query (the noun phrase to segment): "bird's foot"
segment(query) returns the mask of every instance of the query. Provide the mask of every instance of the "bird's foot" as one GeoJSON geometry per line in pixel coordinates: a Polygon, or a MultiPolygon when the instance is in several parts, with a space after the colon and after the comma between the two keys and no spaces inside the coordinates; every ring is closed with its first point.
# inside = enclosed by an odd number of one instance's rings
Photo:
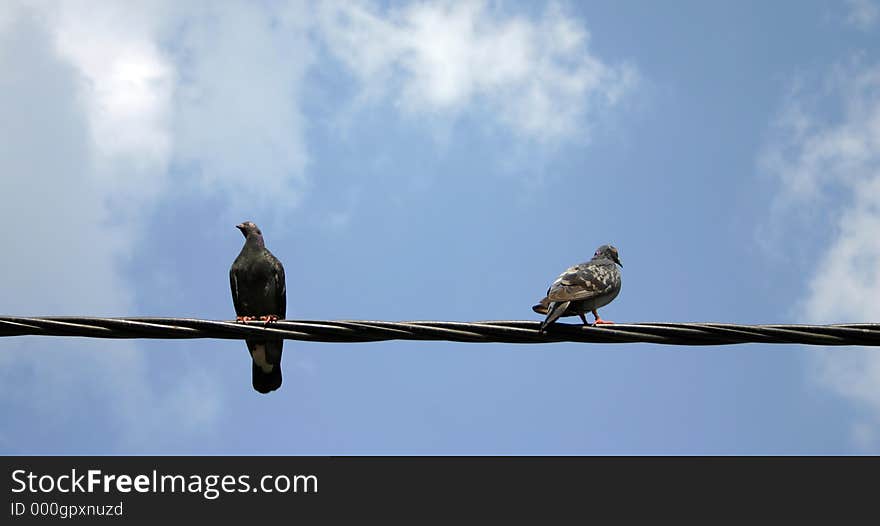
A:
{"type": "Polygon", "coordinates": [[[594,325],[614,324],[614,321],[604,320],[600,318],[596,318],[594,325]]]}
{"type": "Polygon", "coordinates": [[[253,316],[237,316],[236,318],[236,322],[242,323],[255,320],[257,318],[253,316]]]}
{"type": "Polygon", "coordinates": [[[276,315],[267,315],[265,316],[261,316],[260,315],[259,320],[265,322],[264,326],[268,326],[270,323],[277,322],[278,320],[278,316],[276,315]]]}

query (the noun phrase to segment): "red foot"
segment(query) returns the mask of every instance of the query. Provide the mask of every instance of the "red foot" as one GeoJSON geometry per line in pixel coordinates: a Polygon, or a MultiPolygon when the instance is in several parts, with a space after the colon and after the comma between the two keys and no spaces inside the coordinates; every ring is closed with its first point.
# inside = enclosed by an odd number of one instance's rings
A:
{"type": "Polygon", "coordinates": [[[600,319],[602,318],[597,318],[595,321],[594,325],[613,324],[615,323],[612,321],[606,320],[600,319]]]}
{"type": "Polygon", "coordinates": [[[236,318],[236,322],[240,322],[241,323],[249,321],[253,321],[257,318],[253,316],[237,316],[236,318]]]}
{"type": "Polygon", "coordinates": [[[276,315],[267,315],[265,316],[261,316],[260,315],[259,320],[265,322],[264,326],[268,326],[270,324],[268,323],[277,322],[278,320],[278,316],[276,315]]]}

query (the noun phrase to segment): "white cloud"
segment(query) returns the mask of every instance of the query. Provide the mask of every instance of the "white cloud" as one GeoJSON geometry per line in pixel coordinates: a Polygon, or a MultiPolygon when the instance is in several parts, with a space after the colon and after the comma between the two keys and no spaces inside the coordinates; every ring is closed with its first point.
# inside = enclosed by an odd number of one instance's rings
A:
{"type": "MultiPolygon", "coordinates": [[[[777,203],[782,209],[794,213],[807,209],[812,210],[810,221],[814,225],[831,224],[830,240],[821,246],[821,253],[811,255],[817,262],[799,310],[805,321],[825,323],[840,322],[880,322],[880,164],[880,65],[869,67],[855,63],[837,69],[828,78],[823,92],[818,95],[795,90],[776,127],[776,138],[768,147],[763,158],[763,168],[781,180],[782,193],[777,203]]],[[[822,384],[870,409],[874,425],[880,425],[880,354],[875,350],[851,349],[832,349],[818,355],[817,377],[822,384]]],[[[861,422],[854,430],[862,447],[867,437],[877,435],[865,432],[866,422],[861,422]]]]}
{"type": "MultiPolygon", "coordinates": [[[[15,21],[0,26],[0,134],[4,147],[0,149],[0,224],[0,243],[4,248],[3,269],[4,281],[0,312],[24,315],[61,314],[122,315],[132,312],[132,299],[118,266],[134,243],[133,225],[112,218],[107,201],[118,189],[128,187],[125,177],[141,168],[140,161],[125,162],[125,158],[144,157],[158,164],[150,119],[144,124],[145,134],[132,129],[144,121],[131,115],[140,112],[140,102],[112,104],[120,99],[100,89],[71,56],[59,52],[50,31],[52,17],[7,3],[0,18],[15,21]],[[103,124],[115,122],[124,129],[121,141],[103,140],[103,124]]],[[[206,380],[188,384],[187,389],[201,392],[198,402],[181,388],[159,393],[147,380],[147,358],[131,342],[118,342],[33,338],[0,340],[0,400],[10,411],[34,413],[41,429],[7,431],[6,443],[27,452],[30,445],[18,433],[37,435],[65,432],[65,424],[83,413],[105,415],[115,441],[138,450],[149,445],[162,423],[171,424],[165,431],[166,436],[197,431],[185,426],[195,412],[210,421],[216,413],[217,386],[206,380]]],[[[134,86],[121,82],[118,90],[137,89],[137,79],[134,86]]],[[[104,436],[96,443],[107,444],[104,436]]]]}
{"type": "MultiPolygon", "coordinates": [[[[147,219],[168,195],[220,196],[231,214],[270,208],[278,215],[297,203],[310,184],[303,104],[308,72],[318,65],[317,46],[323,42],[361,82],[367,97],[394,97],[403,111],[413,114],[453,115],[486,107],[498,123],[532,139],[549,140],[588,133],[586,121],[617,101],[636,78],[633,68],[607,65],[588,50],[589,34],[557,7],[548,7],[539,21],[504,14],[486,3],[421,2],[382,15],[373,3],[323,3],[316,12],[315,4],[295,1],[268,4],[163,1],[103,2],[0,1],[0,197],[1,242],[5,253],[3,272],[11,278],[0,297],[0,311],[18,314],[136,315],[122,265],[136,246],[147,219]]],[[[137,449],[153,442],[160,427],[168,437],[209,429],[219,405],[219,388],[195,369],[181,365],[182,387],[163,393],[148,380],[151,363],[134,342],[30,339],[0,340],[10,352],[0,353],[0,402],[31,410],[53,422],[65,421],[72,405],[107,412],[121,442],[137,449]],[[96,402],[90,407],[70,400],[71,392],[96,402]]],[[[327,211],[331,228],[344,228],[357,204],[353,193],[345,211],[327,211]]]]}
{"type": "MultiPolygon", "coordinates": [[[[306,157],[299,109],[301,78],[310,61],[296,2],[271,11],[242,4],[70,1],[64,2],[2,3],[0,12],[0,130],[5,148],[0,148],[0,222],[14,227],[0,230],[0,243],[19,258],[4,258],[4,274],[15,278],[4,286],[0,311],[18,314],[134,315],[130,285],[120,270],[138,241],[145,218],[168,193],[220,194],[233,212],[258,209],[271,197],[287,206],[296,202],[304,185],[306,157]],[[182,179],[171,180],[171,165],[186,164],[182,179]]],[[[135,451],[209,430],[218,412],[221,389],[194,364],[181,364],[176,372],[187,379],[164,391],[149,379],[152,362],[134,342],[28,339],[0,342],[9,352],[0,353],[0,400],[16,410],[32,412],[55,427],[83,409],[105,416],[114,437],[104,440],[135,451]]]]}
{"type": "Polygon", "coordinates": [[[602,110],[617,103],[636,81],[635,69],[625,64],[609,66],[589,51],[589,33],[555,4],[550,5],[539,20],[504,14],[497,5],[479,1],[467,2],[436,1],[415,3],[383,14],[374,4],[364,2],[324,3],[320,13],[320,25],[329,50],[360,80],[366,100],[389,96],[403,111],[414,114],[456,114],[466,109],[481,108],[488,110],[498,122],[525,137],[541,140],[555,140],[589,132],[586,122],[602,110]]]}
{"type": "Polygon", "coordinates": [[[158,24],[157,16],[142,4],[134,3],[126,5],[111,3],[86,13],[83,4],[75,2],[49,3],[45,13],[54,32],[56,48],[60,56],[76,67],[82,75],[85,85],[80,86],[91,122],[94,142],[105,156],[146,156],[156,159],[166,159],[170,148],[168,122],[168,109],[174,81],[174,71],[163,55],[155,40],[158,24]]]}
{"type": "Polygon", "coordinates": [[[173,54],[181,74],[174,106],[174,139],[175,157],[180,163],[197,164],[199,189],[232,196],[234,208],[245,210],[264,208],[268,202],[290,206],[295,205],[307,183],[305,174],[308,158],[304,135],[305,119],[300,108],[305,75],[313,60],[307,29],[309,25],[308,9],[294,2],[277,11],[261,10],[253,4],[225,3],[207,3],[204,8],[185,13],[182,19],[182,38],[173,54]]]}
{"type": "Polygon", "coordinates": [[[871,0],[846,0],[848,10],[846,19],[848,23],[853,25],[863,30],[869,30],[880,18],[880,7],[871,0]]]}
{"type": "Polygon", "coordinates": [[[308,23],[307,10],[294,1],[272,9],[241,3],[194,2],[177,4],[163,2],[89,3],[71,1],[42,3],[40,12],[53,34],[57,52],[76,68],[83,80],[79,94],[89,116],[91,132],[101,160],[95,171],[128,213],[150,206],[170,185],[201,194],[220,194],[235,214],[262,208],[270,201],[295,206],[306,183],[307,157],[300,106],[302,78],[312,61],[306,30],[308,23]],[[187,177],[170,182],[168,168],[173,163],[187,168],[187,177]]]}

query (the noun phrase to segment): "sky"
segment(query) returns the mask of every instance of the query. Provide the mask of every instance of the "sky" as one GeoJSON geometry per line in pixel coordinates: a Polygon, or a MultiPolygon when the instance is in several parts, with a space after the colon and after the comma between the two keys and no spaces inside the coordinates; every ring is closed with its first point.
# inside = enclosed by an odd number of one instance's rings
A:
{"type": "MultiPolygon", "coordinates": [[[[449,320],[540,319],[530,308],[565,267],[588,259],[600,244],[614,243],[624,264],[622,293],[600,313],[615,322],[839,323],[880,321],[880,2],[876,0],[745,2],[516,2],[512,1],[324,2],[6,1],[0,11],[0,314],[234,318],[227,273],[244,240],[234,225],[253,219],[286,269],[289,319],[449,320]]],[[[502,454],[880,454],[880,350],[755,344],[714,347],[562,343],[530,345],[399,342],[337,344],[286,341],[283,388],[265,396],[252,390],[250,356],[241,340],[117,340],[29,336],[0,338],[0,454],[502,454]]]]}

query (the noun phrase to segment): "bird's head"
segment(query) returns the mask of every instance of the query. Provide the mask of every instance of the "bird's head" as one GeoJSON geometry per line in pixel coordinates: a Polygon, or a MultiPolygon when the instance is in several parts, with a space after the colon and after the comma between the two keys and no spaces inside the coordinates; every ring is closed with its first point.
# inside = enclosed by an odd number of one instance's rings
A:
{"type": "Polygon", "coordinates": [[[622,268],[623,266],[620,260],[617,248],[611,245],[606,244],[599,247],[596,251],[594,255],[595,258],[603,257],[609,259],[617,264],[622,268]]]}
{"type": "Polygon", "coordinates": [[[246,238],[252,235],[263,236],[258,226],[254,223],[250,221],[247,221],[240,224],[236,225],[236,228],[240,230],[245,237],[246,238]]]}

